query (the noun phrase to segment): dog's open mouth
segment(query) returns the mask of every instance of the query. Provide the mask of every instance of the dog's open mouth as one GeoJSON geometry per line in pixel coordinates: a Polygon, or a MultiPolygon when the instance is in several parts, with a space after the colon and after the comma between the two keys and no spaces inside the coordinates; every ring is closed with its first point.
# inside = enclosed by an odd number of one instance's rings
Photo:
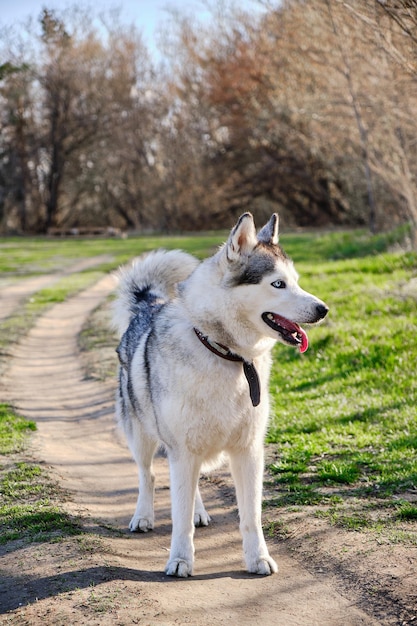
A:
{"type": "Polygon", "coordinates": [[[288,344],[298,346],[300,353],[304,353],[308,347],[308,337],[304,330],[297,324],[277,314],[269,312],[264,312],[262,316],[263,321],[271,327],[272,329],[280,334],[282,339],[288,344]]]}

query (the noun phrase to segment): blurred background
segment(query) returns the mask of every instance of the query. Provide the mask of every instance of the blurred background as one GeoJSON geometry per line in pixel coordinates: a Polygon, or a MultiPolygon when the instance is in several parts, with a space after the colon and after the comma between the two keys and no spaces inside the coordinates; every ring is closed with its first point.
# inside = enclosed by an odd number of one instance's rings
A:
{"type": "Polygon", "coordinates": [[[127,1],[115,6],[106,1],[91,5],[16,1],[3,8],[0,20],[0,233],[5,234],[48,233],[54,228],[111,227],[138,232],[178,232],[229,227],[241,212],[251,210],[259,223],[277,209],[286,227],[366,227],[373,233],[409,223],[414,234],[417,226],[417,2],[408,0],[300,0],[229,2],[167,2],[127,1]]]}

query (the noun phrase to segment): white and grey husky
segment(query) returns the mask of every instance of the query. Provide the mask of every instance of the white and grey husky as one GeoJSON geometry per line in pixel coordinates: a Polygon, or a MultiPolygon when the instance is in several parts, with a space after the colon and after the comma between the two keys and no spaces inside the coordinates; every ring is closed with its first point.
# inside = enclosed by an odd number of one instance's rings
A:
{"type": "Polygon", "coordinates": [[[224,452],[228,456],[236,490],[246,568],[253,574],[268,575],[277,571],[277,565],[268,552],[261,525],[261,505],[264,461],[263,444],[269,410],[268,387],[272,348],[277,340],[305,351],[308,345],[307,334],[298,324],[319,322],[327,314],[328,308],[322,301],[299,287],[297,274],[291,261],[278,244],[278,217],[275,213],[257,235],[251,213],[244,213],[233,228],[227,241],[216,254],[200,263],[190,255],[181,251],[155,251],[137,259],[131,266],[120,271],[119,294],[115,304],[115,322],[122,336],[118,350],[120,365],[117,416],[124,430],[139,471],[139,493],[136,509],[130,524],[130,531],[146,532],[154,527],[154,477],[152,462],[157,447],[162,444],[166,451],[170,467],[172,515],[172,536],[170,554],[165,571],[169,575],[183,577],[192,576],[194,556],[194,525],[209,525],[210,518],[203,505],[198,487],[199,474],[202,467],[214,466],[224,452]]]}

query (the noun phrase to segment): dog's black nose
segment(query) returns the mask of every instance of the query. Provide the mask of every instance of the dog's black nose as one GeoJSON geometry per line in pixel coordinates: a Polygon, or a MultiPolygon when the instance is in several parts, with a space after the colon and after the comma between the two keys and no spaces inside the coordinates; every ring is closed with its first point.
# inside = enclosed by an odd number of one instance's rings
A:
{"type": "Polygon", "coordinates": [[[316,311],[319,319],[320,319],[324,318],[327,314],[329,310],[329,308],[324,304],[318,304],[316,307],[316,311]]]}

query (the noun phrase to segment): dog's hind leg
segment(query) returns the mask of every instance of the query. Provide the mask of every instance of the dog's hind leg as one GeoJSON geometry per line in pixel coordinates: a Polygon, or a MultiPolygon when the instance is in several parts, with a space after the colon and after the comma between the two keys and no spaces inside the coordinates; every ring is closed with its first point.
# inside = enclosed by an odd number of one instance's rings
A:
{"type": "Polygon", "coordinates": [[[278,571],[277,563],[270,557],[264,538],[261,522],[262,492],[263,480],[263,451],[254,448],[236,453],[230,453],[230,459],[232,474],[234,479],[239,510],[240,528],[243,540],[243,547],[247,570],[251,573],[262,575],[269,575],[278,571]]]}
{"type": "Polygon", "coordinates": [[[154,455],[158,442],[144,432],[137,420],[133,427],[132,439],[129,443],[130,448],[138,466],[139,486],[139,491],[136,508],[135,512],[130,522],[129,527],[132,532],[147,532],[153,529],[154,525],[154,485],[155,479],[152,464],[154,455]]]}
{"type": "Polygon", "coordinates": [[[185,578],[192,575],[194,556],[194,546],[193,542],[194,530],[194,509],[197,486],[201,463],[198,457],[177,457],[170,457],[171,487],[172,529],[172,535],[170,556],[165,569],[167,575],[185,578]]]}
{"type": "Polygon", "coordinates": [[[199,489],[198,484],[197,486],[195,498],[194,517],[194,525],[197,527],[204,526],[208,526],[211,520],[211,519],[204,506],[199,489]]]}

